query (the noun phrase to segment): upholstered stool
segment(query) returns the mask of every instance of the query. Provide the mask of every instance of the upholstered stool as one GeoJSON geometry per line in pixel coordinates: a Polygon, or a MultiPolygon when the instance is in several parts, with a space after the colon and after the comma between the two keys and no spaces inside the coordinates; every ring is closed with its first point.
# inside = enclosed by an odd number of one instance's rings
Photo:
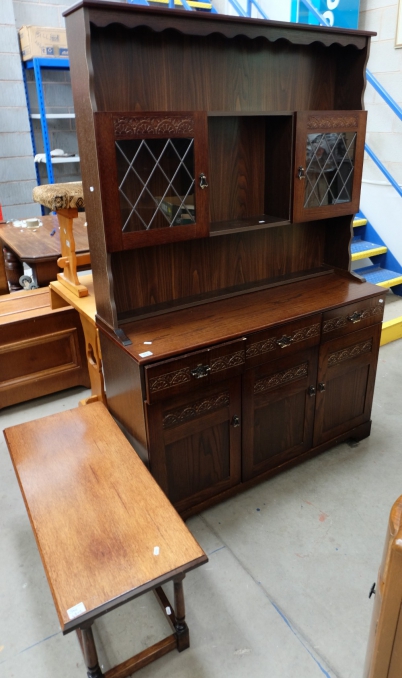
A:
{"type": "Polygon", "coordinates": [[[73,221],[78,215],[78,209],[84,209],[84,202],[82,182],[71,182],[69,183],[43,185],[33,188],[33,200],[56,212],[59,220],[60,226],[61,257],[57,262],[59,267],[64,269],[62,273],[57,274],[57,279],[74,294],[79,297],[87,296],[88,292],[87,288],[79,282],[77,274],[77,266],[90,265],[90,254],[76,254],[73,230],[73,221]]]}

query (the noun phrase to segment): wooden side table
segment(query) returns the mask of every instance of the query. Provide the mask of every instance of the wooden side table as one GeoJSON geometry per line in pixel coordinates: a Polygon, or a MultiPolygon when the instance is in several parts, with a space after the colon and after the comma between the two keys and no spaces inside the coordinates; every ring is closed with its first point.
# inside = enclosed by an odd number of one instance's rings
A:
{"type": "Polygon", "coordinates": [[[92,394],[90,398],[82,401],[81,404],[87,404],[99,400],[106,404],[106,399],[102,369],[102,361],[99,337],[99,333],[95,323],[96,307],[93,287],[92,274],[87,274],[79,278],[82,284],[88,291],[87,296],[79,297],[60,281],[54,281],[50,283],[50,291],[51,305],[52,309],[61,308],[67,306],[72,306],[79,312],[81,323],[83,328],[86,346],[86,352],[88,364],[88,369],[90,377],[92,394]]]}
{"type": "Polygon", "coordinates": [[[207,562],[207,557],[124,436],[103,404],[96,403],[83,408],[78,408],[6,429],[4,433],[50,587],[63,634],[76,630],[83,653],[89,678],[124,678],[173,649],[181,651],[189,647],[189,634],[185,619],[184,597],[182,583],[187,572],[207,562]],[[155,592],[173,632],[170,636],[103,674],[100,668],[92,631],[92,624],[97,617],[151,590],[155,592]],[[170,604],[160,586],[171,580],[174,584],[175,608],[170,604]]]}
{"type": "MultiPolygon", "coordinates": [[[[24,274],[23,261],[31,268],[33,281],[39,287],[47,286],[51,280],[55,280],[60,270],[58,262],[62,254],[60,221],[57,215],[48,215],[40,217],[41,226],[36,229],[17,227],[18,221],[0,224],[0,241],[4,254],[0,252],[0,282],[2,277],[2,267],[12,290],[20,290],[19,277],[24,274]]],[[[89,249],[85,213],[80,212],[73,222],[73,230],[77,256],[85,255],[84,260],[89,260],[89,249]]]]}

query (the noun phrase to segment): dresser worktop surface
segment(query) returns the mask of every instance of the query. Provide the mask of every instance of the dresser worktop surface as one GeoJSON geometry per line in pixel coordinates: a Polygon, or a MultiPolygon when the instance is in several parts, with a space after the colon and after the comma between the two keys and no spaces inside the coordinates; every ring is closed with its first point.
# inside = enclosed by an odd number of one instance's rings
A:
{"type": "Polygon", "coordinates": [[[374,296],[385,298],[386,291],[369,283],[363,283],[354,277],[330,273],[323,276],[241,295],[196,306],[128,323],[121,327],[133,344],[123,348],[140,364],[145,364],[220,343],[276,325],[293,321],[301,317],[314,314],[368,299],[374,296]]]}

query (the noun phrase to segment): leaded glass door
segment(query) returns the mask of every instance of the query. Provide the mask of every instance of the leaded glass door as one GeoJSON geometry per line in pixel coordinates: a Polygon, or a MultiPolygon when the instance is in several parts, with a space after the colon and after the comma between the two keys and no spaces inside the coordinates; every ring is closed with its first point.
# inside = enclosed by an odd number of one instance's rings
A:
{"type": "Polygon", "coordinates": [[[358,212],[359,206],[366,122],[366,111],[304,111],[296,114],[296,143],[295,152],[293,221],[299,222],[358,212]]]}
{"type": "Polygon", "coordinates": [[[95,121],[103,207],[105,216],[107,248],[111,252],[207,236],[209,232],[208,208],[207,127],[205,113],[99,113],[95,114],[95,121]]]}

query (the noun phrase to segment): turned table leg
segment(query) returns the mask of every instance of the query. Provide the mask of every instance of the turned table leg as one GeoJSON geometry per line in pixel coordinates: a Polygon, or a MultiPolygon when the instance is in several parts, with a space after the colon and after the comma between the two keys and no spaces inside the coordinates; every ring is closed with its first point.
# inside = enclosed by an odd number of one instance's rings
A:
{"type": "Polygon", "coordinates": [[[88,678],[103,678],[103,674],[100,668],[92,630],[92,626],[77,629],[77,635],[83,653],[84,659],[87,669],[87,674],[88,678]]]}
{"type": "Polygon", "coordinates": [[[4,263],[7,280],[9,284],[10,291],[20,291],[22,287],[19,282],[20,277],[24,274],[24,268],[22,263],[18,257],[16,256],[14,252],[3,246],[4,263]]]}
{"type": "Polygon", "coordinates": [[[189,630],[185,620],[185,605],[184,598],[183,581],[186,575],[181,575],[173,580],[174,588],[174,601],[176,618],[175,625],[177,640],[177,650],[180,652],[188,648],[190,643],[189,640],[189,630]]]}

